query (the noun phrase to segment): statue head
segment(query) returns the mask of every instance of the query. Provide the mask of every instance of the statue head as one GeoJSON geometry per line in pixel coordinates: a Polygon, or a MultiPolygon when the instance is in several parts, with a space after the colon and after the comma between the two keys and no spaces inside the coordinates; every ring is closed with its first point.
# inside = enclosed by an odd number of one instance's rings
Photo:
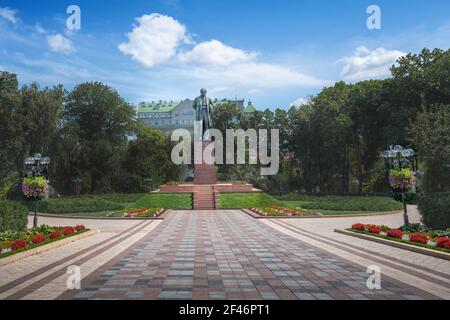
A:
{"type": "Polygon", "coordinates": [[[200,92],[201,94],[201,96],[205,96],[207,94],[207,90],[203,88],[202,88],[200,92]]]}

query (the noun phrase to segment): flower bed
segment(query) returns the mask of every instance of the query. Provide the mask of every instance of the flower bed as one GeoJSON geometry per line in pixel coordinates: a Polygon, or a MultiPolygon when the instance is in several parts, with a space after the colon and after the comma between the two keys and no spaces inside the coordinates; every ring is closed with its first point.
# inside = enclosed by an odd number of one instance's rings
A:
{"type": "Polygon", "coordinates": [[[261,216],[272,217],[286,217],[307,216],[316,215],[317,213],[316,212],[299,208],[293,207],[275,206],[271,205],[273,206],[269,206],[262,208],[251,208],[250,210],[255,213],[261,216]]]}
{"type": "Polygon", "coordinates": [[[450,253],[450,228],[446,231],[435,230],[431,230],[419,225],[411,225],[393,229],[386,226],[381,226],[356,223],[349,229],[346,230],[366,234],[394,241],[406,243],[412,245],[418,246],[450,253]]]}
{"type": "Polygon", "coordinates": [[[126,218],[156,218],[162,215],[166,210],[161,208],[145,208],[143,209],[130,209],[119,211],[114,213],[113,216],[118,216],[126,218]]]}
{"type": "Polygon", "coordinates": [[[0,258],[8,256],[44,245],[56,241],[89,231],[83,225],[71,226],[56,226],[52,227],[45,225],[23,231],[6,231],[0,233],[0,258]]]}

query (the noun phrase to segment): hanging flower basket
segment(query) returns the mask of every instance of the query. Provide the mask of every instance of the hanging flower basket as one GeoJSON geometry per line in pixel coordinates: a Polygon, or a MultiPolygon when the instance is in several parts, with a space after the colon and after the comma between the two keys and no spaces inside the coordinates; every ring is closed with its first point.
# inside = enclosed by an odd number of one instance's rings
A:
{"type": "Polygon", "coordinates": [[[415,188],[416,184],[416,178],[412,170],[407,168],[402,168],[404,169],[396,169],[391,171],[389,177],[389,184],[393,190],[398,190],[415,188]]]}
{"type": "Polygon", "coordinates": [[[47,196],[48,194],[49,188],[47,180],[42,177],[36,177],[34,178],[24,178],[23,182],[22,183],[22,193],[23,193],[25,197],[30,198],[37,199],[41,199],[47,196]]]}

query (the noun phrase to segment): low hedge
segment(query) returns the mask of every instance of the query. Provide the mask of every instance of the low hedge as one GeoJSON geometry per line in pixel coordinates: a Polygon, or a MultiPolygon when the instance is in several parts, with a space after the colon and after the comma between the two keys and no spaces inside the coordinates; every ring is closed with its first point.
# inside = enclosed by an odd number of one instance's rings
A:
{"type": "Polygon", "coordinates": [[[65,199],[98,199],[119,203],[133,203],[135,202],[144,196],[149,195],[147,194],[107,194],[95,195],[85,194],[87,195],[83,195],[75,196],[65,197],[65,199]]]}
{"type": "Polygon", "coordinates": [[[27,218],[28,212],[27,208],[23,205],[17,202],[7,201],[0,201],[0,232],[9,230],[18,231],[22,230],[26,227],[27,223],[27,218]]]}
{"type": "Polygon", "coordinates": [[[331,210],[363,211],[374,212],[384,212],[400,210],[402,209],[402,203],[395,201],[391,197],[371,196],[316,196],[300,194],[292,194],[278,198],[278,199],[292,201],[298,201],[301,208],[306,209],[331,210]]]}
{"type": "MultiPolygon", "coordinates": [[[[47,213],[60,214],[73,213],[92,212],[120,210],[124,209],[124,206],[118,203],[101,199],[91,198],[82,198],[71,197],[67,198],[63,198],[51,199],[47,201],[40,201],[38,207],[40,212],[47,213]]],[[[32,208],[34,203],[30,202],[30,204],[32,208]]]]}
{"type": "Polygon", "coordinates": [[[418,204],[419,210],[422,215],[422,222],[427,226],[434,229],[444,229],[450,228],[450,191],[445,193],[433,193],[421,194],[419,197],[418,204]]]}

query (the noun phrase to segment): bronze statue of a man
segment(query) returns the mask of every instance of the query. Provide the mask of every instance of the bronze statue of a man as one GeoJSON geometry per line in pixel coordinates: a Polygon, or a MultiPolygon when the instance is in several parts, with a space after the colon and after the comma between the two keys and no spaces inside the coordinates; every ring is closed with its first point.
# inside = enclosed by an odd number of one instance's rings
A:
{"type": "Polygon", "coordinates": [[[195,111],[196,115],[196,121],[202,121],[202,137],[204,137],[205,132],[213,126],[212,118],[212,114],[214,105],[211,99],[206,95],[207,91],[206,89],[201,89],[201,95],[194,100],[193,107],[195,111]]]}

